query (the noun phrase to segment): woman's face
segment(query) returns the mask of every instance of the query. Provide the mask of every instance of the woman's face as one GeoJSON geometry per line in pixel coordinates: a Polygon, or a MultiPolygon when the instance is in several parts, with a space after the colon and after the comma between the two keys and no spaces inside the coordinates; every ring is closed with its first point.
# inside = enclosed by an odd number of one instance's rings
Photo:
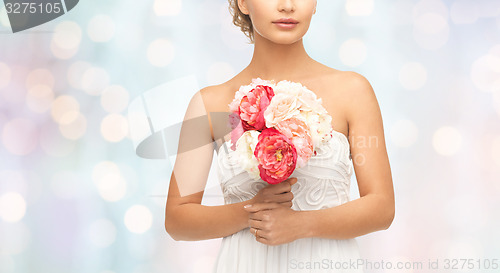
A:
{"type": "Polygon", "coordinates": [[[317,0],[238,0],[239,7],[242,12],[250,16],[255,31],[255,35],[259,35],[273,42],[280,44],[291,44],[301,39],[305,34],[309,27],[311,19],[316,10],[317,0]],[[281,24],[277,22],[285,18],[292,19],[299,23],[294,24],[281,24]]]}

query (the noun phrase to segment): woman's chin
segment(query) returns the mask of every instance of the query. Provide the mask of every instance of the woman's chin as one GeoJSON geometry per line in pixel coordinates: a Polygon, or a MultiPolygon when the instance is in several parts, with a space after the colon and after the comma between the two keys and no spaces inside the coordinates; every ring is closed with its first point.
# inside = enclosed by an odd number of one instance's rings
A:
{"type": "Polygon", "coordinates": [[[293,44],[297,42],[303,38],[303,36],[301,36],[294,34],[278,34],[270,37],[267,39],[276,44],[287,45],[293,44]]]}

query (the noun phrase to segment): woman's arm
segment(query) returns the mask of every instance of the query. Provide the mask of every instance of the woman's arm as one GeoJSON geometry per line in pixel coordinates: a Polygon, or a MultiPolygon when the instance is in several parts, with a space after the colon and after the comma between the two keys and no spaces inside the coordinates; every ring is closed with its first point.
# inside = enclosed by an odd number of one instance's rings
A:
{"type": "MultiPolygon", "coordinates": [[[[194,241],[225,237],[248,227],[248,214],[242,207],[252,201],[250,200],[238,203],[215,206],[206,206],[200,204],[203,193],[199,193],[189,198],[193,201],[184,201],[187,203],[179,203],[170,206],[166,213],[166,217],[165,226],[166,230],[174,240],[194,241]]],[[[176,180],[173,177],[171,181],[176,180]]]]}
{"type": "Polygon", "coordinates": [[[360,198],[332,208],[310,211],[299,211],[298,216],[298,222],[304,223],[302,237],[318,237],[338,239],[352,238],[388,228],[392,223],[395,213],[395,204],[392,177],[385,143],[382,117],[376,97],[372,87],[366,78],[354,72],[347,72],[349,79],[348,88],[344,88],[348,101],[343,105],[347,106],[346,112],[349,126],[349,136],[352,159],[360,193],[360,198]]]}
{"type": "Polygon", "coordinates": [[[242,208],[248,201],[239,203],[217,206],[206,206],[201,204],[212,161],[214,151],[213,146],[213,129],[206,105],[210,105],[212,99],[217,97],[217,87],[209,86],[196,93],[191,99],[186,112],[181,129],[177,155],[170,181],[165,213],[165,228],[174,240],[200,240],[223,237],[234,233],[246,227],[248,215],[242,208]]]}
{"type": "Polygon", "coordinates": [[[326,209],[306,211],[298,211],[297,222],[303,224],[301,238],[310,237],[318,237],[334,239],[346,239],[358,237],[379,230],[387,229],[392,222],[394,215],[393,205],[383,197],[376,194],[368,194],[360,198],[343,204],[342,205],[326,209]]]}

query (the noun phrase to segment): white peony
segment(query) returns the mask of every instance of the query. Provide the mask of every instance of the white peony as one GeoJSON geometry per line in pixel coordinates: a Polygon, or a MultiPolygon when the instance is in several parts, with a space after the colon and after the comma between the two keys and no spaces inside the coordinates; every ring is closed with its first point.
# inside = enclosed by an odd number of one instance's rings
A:
{"type": "Polygon", "coordinates": [[[259,164],[254,154],[255,148],[258,142],[258,137],[260,134],[260,132],[256,130],[250,130],[244,132],[242,136],[237,140],[236,145],[236,151],[238,155],[238,161],[241,165],[244,170],[246,170],[253,179],[260,179],[260,173],[258,167],[259,164]]]}
{"type": "Polygon", "coordinates": [[[300,93],[304,92],[304,89],[306,89],[302,84],[289,81],[285,80],[279,81],[276,85],[274,90],[276,94],[281,93],[297,96],[301,94],[300,93]]]}
{"type": "Polygon", "coordinates": [[[300,114],[306,119],[306,122],[309,126],[311,132],[311,136],[313,144],[315,150],[324,143],[330,140],[332,136],[331,134],[333,129],[331,123],[332,119],[330,115],[326,114],[319,114],[312,111],[305,111],[300,114]]]}
{"type": "Polygon", "coordinates": [[[299,83],[284,80],[277,83],[274,89],[275,94],[270,104],[264,113],[267,127],[271,127],[286,119],[293,117],[298,118],[306,122],[310,129],[313,142],[314,149],[320,146],[331,138],[332,128],[331,123],[332,119],[322,104],[322,99],[317,97],[315,93],[299,83]]]}
{"type": "Polygon", "coordinates": [[[306,87],[299,83],[292,82],[285,80],[278,82],[275,88],[275,93],[281,93],[288,94],[292,96],[297,96],[299,103],[298,107],[300,107],[301,111],[315,111],[321,114],[327,112],[322,105],[322,99],[317,97],[315,93],[306,87]]]}
{"type": "Polygon", "coordinates": [[[280,123],[281,121],[289,119],[296,116],[300,114],[300,110],[299,109],[300,103],[297,96],[283,93],[277,93],[272,99],[269,105],[264,112],[264,118],[266,122],[266,127],[270,128],[280,123]]]}

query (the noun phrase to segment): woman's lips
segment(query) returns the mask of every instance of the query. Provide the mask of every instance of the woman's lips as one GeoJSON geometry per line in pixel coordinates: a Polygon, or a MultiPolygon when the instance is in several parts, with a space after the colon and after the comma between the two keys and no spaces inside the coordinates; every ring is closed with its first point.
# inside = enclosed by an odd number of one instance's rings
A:
{"type": "Polygon", "coordinates": [[[277,22],[272,23],[274,24],[280,28],[285,29],[292,29],[299,23],[291,23],[277,22]]]}

